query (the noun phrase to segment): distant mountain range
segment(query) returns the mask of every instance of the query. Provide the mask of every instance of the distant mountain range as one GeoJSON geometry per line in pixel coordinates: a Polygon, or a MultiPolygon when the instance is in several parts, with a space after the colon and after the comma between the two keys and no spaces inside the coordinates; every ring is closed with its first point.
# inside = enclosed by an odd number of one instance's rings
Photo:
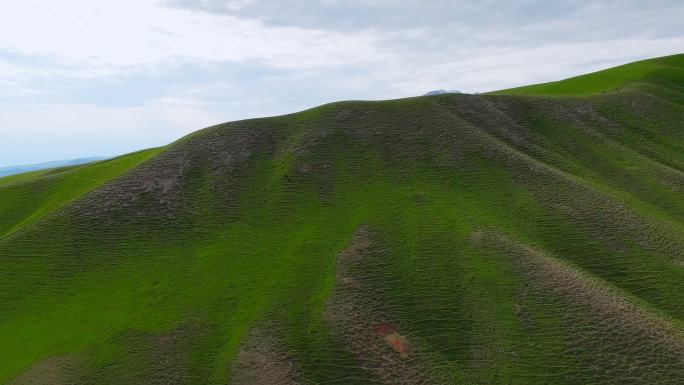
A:
{"type": "Polygon", "coordinates": [[[0,167],[0,177],[16,174],[32,171],[61,167],[70,166],[88,163],[99,160],[107,159],[105,157],[90,157],[84,158],[66,160],[62,160],[39,163],[35,164],[0,167]]]}

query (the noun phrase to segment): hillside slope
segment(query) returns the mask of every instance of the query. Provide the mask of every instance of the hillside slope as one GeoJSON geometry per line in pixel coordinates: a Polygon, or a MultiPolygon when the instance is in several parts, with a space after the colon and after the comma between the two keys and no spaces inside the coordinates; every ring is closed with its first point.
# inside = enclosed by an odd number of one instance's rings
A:
{"type": "Polygon", "coordinates": [[[592,73],[554,82],[526,86],[493,92],[492,94],[526,95],[561,96],[585,96],[611,92],[617,92],[624,89],[637,88],[644,86],[665,88],[680,92],[684,92],[682,88],[684,81],[684,55],[669,56],[636,62],[592,73]]]}
{"type": "Polygon", "coordinates": [[[106,183],[0,239],[0,383],[19,384],[558,384],[680,384],[684,368],[684,116],[681,77],[651,78],[617,92],[581,97],[449,94],[390,101],[334,103],[291,115],[228,123],[202,130],[126,165],[118,176],[108,174],[106,183]]]}
{"type": "Polygon", "coordinates": [[[18,230],[22,227],[39,219],[60,208],[110,180],[122,174],[157,153],[157,149],[138,152],[108,160],[81,165],[63,167],[29,172],[0,178],[0,238],[18,230]]]}

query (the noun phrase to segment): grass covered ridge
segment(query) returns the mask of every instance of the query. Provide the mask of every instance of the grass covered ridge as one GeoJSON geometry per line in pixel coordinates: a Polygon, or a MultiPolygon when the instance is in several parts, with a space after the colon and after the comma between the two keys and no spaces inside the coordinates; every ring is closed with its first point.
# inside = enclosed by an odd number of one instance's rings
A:
{"type": "Polygon", "coordinates": [[[558,81],[515,88],[492,92],[492,94],[507,95],[571,96],[586,96],[619,91],[639,86],[645,83],[655,84],[665,87],[674,87],[680,92],[684,92],[681,87],[684,76],[684,54],[676,55],[636,62],[592,73],[558,81]]]}
{"type": "Polygon", "coordinates": [[[620,92],[573,98],[522,97],[513,95],[444,95],[378,102],[340,102],[285,116],[234,122],[205,129],[164,148],[49,175],[40,174],[0,186],[0,207],[12,195],[15,217],[0,212],[6,230],[27,224],[0,239],[0,383],[194,384],[397,383],[511,384],[642,383],[678,383],[684,370],[684,197],[684,107],[677,92],[684,84],[675,75],[657,86],[632,87],[620,92]],[[51,186],[41,195],[21,194],[39,182],[51,186]]]}
{"type": "Polygon", "coordinates": [[[110,160],[100,161],[89,164],[37,171],[0,178],[0,237],[6,236],[56,210],[96,188],[108,181],[115,178],[159,152],[158,148],[121,156],[110,160]]]}

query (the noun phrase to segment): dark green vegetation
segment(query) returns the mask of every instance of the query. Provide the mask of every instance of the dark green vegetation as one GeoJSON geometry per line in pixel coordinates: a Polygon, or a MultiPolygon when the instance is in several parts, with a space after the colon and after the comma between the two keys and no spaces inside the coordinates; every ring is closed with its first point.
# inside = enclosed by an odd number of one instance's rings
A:
{"type": "Polygon", "coordinates": [[[336,103],[291,115],[229,123],[200,131],[166,147],[55,173],[0,179],[0,374],[0,384],[282,384],[311,383],[600,384],[683,383],[684,358],[684,55],[633,64],[653,67],[648,71],[620,68],[593,75],[585,90],[574,80],[541,86],[552,97],[517,95],[442,95],[391,101],[336,103]],[[618,84],[619,91],[600,93],[618,84]]]}

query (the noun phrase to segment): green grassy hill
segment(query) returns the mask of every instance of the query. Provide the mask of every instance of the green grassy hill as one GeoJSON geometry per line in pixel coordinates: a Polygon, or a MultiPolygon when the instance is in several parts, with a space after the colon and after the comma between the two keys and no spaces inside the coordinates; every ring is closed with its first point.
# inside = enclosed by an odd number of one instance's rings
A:
{"type": "Polygon", "coordinates": [[[229,123],[201,130],[164,148],[53,173],[43,172],[0,181],[0,384],[528,384],[680,384],[684,370],[684,156],[684,55],[648,61],[655,69],[647,73],[620,68],[595,74],[585,89],[562,82],[488,95],[450,94],[389,101],[334,103],[291,115],[229,123]],[[619,84],[620,92],[599,92],[619,84]]]}
{"type": "Polygon", "coordinates": [[[156,148],[123,156],[109,160],[96,162],[88,164],[35,171],[0,178],[0,237],[6,236],[39,219],[77,199],[106,182],[118,176],[159,152],[156,148]]]}
{"type": "Polygon", "coordinates": [[[636,62],[585,75],[575,77],[559,81],[516,88],[493,92],[492,94],[511,95],[573,96],[584,96],[621,91],[645,86],[650,87],[660,87],[680,92],[684,92],[682,88],[684,81],[684,55],[675,55],[636,62]]]}

